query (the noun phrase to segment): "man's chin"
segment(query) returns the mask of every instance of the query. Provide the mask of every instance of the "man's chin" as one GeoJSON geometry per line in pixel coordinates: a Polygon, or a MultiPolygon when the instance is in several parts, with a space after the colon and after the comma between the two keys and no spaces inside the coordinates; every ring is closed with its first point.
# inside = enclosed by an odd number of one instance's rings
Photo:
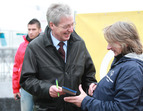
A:
{"type": "Polygon", "coordinates": [[[31,39],[35,39],[37,37],[28,37],[31,39]]]}
{"type": "Polygon", "coordinates": [[[67,41],[71,38],[69,37],[67,37],[63,39],[63,41],[67,41]]]}

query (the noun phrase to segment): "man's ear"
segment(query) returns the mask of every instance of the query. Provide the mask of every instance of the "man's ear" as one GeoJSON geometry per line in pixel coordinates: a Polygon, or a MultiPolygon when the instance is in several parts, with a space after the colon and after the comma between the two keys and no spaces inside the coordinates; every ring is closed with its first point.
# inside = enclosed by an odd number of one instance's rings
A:
{"type": "Polygon", "coordinates": [[[49,26],[52,30],[54,26],[54,25],[51,21],[49,24],[49,26]]]}

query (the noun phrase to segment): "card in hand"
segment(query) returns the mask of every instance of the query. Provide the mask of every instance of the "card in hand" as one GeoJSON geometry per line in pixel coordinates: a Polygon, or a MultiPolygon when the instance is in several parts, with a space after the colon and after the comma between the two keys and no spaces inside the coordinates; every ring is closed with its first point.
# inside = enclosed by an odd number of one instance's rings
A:
{"type": "Polygon", "coordinates": [[[64,92],[72,95],[76,95],[77,91],[70,89],[64,86],[62,86],[62,91],[64,92]]]}

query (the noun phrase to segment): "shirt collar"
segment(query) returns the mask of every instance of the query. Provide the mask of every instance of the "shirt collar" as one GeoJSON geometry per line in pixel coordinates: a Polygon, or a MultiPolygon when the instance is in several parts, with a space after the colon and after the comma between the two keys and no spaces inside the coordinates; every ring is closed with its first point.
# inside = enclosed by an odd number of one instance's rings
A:
{"type": "MultiPolygon", "coordinates": [[[[57,47],[60,41],[57,39],[52,35],[52,30],[50,33],[52,41],[53,41],[53,45],[56,47],[57,47]]],[[[67,45],[67,41],[63,41],[65,45],[66,47],[67,45]]]]}

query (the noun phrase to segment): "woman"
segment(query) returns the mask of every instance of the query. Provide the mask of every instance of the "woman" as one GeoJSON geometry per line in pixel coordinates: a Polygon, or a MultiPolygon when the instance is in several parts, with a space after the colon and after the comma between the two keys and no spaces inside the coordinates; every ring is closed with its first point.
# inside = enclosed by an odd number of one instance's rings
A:
{"type": "Polygon", "coordinates": [[[113,62],[109,71],[105,77],[99,82],[94,92],[92,97],[88,96],[82,89],[80,85],[79,87],[81,93],[79,96],[69,97],[65,97],[64,100],[68,102],[73,103],[79,107],[81,107],[83,111],[143,111],[143,53],[143,47],[139,38],[139,36],[135,27],[132,23],[122,22],[119,21],[109,26],[104,29],[104,36],[106,40],[108,43],[107,49],[113,51],[115,56],[113,62]]]}

